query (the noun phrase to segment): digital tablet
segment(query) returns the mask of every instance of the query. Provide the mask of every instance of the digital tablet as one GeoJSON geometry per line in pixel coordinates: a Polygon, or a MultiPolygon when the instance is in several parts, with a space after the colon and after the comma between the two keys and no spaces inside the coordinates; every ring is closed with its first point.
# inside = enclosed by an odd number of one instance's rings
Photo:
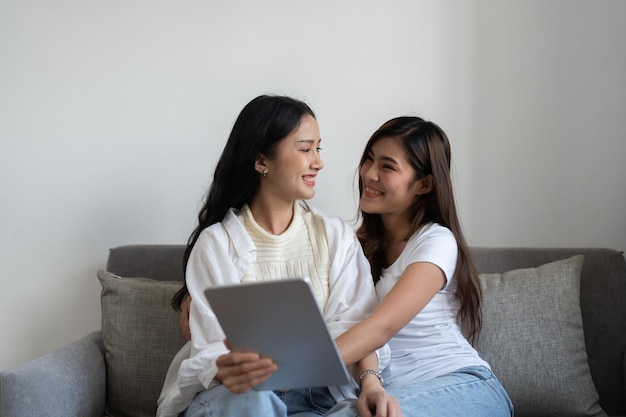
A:
{"type": "Polygon", "coordinates": [[[254,387],[255,390],[279,390],[351,384],[352,379],[342,360],[308,284],[304,279],[284,279],[210,288],[205,291],[206,297],[220,324],[233,351],[251,351],[273,359],[277,365],[277,371],[267,380],[254,387]]]}

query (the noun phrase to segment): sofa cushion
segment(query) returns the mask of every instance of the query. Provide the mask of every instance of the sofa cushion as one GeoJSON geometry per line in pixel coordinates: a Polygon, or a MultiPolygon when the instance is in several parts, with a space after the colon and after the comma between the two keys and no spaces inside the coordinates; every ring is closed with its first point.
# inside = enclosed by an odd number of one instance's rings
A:
{"type": "Polygon", "coordinates": [[[476,346],[483,358],[489,362],[494,372],[507,390],[515,407],[515,415],[519,417],[532,416],[606,416],[598,404],[599,398],[592,381],[587,361],[580,305],[580,274],[584,256],[579,255],[571,258],[551,263],[535,268],[518,269],[501,274],[481,274],[480,279],[483,292],[483,327],[476,346]]]}
{"type": "Polygon", "coordinates": [[[180,281],[156,281],[144,278],[122,278],[101,269],[98,273],[98,278],[102,286],[102,329],[107,371],[107,398],[106,413],[112,417],[125,417],[154,416],[156,412],[157,402],[169,364],[176,353],[186,341],[179,329],[179,315],[172,308],[170,302],[172,297],[181,286],[180,281]]]}

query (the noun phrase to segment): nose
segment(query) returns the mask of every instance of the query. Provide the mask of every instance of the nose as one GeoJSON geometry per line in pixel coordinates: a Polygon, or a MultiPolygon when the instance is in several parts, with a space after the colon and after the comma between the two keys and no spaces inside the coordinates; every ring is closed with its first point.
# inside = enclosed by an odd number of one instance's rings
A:
{"type": "Polygon", "coordinates": [[[324,166],[324,164],[321,158],[319,151],[315,151],[315,156],[312,162],[313,169],[314,169],[317,171],[321,170],[324,166]]]}
{"type": "Polygon", "coordinates": [[[378,181],[378,172],[374,164],[363,164],[361,167],[361,178],[366,181],[378,181]]]}

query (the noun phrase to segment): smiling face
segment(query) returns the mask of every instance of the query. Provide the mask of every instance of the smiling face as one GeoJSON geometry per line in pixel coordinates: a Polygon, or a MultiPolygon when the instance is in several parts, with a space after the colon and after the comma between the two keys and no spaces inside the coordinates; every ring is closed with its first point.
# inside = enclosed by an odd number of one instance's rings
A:
{"type": "Polygon", "coordinates": [[[426,180],[415,180],[415,171],[409,162],[399,138],[391,137],[382,137],[373,144],[361,166],[359,172],[363,188],[360,199],[360,207],[363,212],[373,214],[379,214],[386,216],[400,217],[403,221],[410,220],[410,209],[420,194],[424,194],[426,180]]]}
{"type": "Polygon", "coordinates": [[[321,141],[318,123],[311,115],[304,115],[301,120],[299,126],[295,129],[278,144],[275,157],[270,159],[263,155],[259,156],[256,162],[257,170],[262,173],[267,171],[262,180],[260,192],[267,193],[273,197],[288,202],[301,199],[311,199],[315,194],[315,188],[317,174],[324,166],[320,156],[320,145],[321,141]]]}

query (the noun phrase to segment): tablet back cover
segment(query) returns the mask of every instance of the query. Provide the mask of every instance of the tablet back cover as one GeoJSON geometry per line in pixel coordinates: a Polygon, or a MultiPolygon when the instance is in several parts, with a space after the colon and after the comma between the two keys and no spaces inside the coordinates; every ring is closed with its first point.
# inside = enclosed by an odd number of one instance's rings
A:
{"type": "Polygon", "coordinates": [[[347,372],[317,304],[308,283],[302,279],[286,279],[210,288],[205,291],[209,304],[215,313],[233,351],[251,351],[260,353],[263,357],[271,357],[278,365],[277,371],[266,381],[254,387],[255,390],[278,390],[350,384],[352,379],[347,372]]]}

